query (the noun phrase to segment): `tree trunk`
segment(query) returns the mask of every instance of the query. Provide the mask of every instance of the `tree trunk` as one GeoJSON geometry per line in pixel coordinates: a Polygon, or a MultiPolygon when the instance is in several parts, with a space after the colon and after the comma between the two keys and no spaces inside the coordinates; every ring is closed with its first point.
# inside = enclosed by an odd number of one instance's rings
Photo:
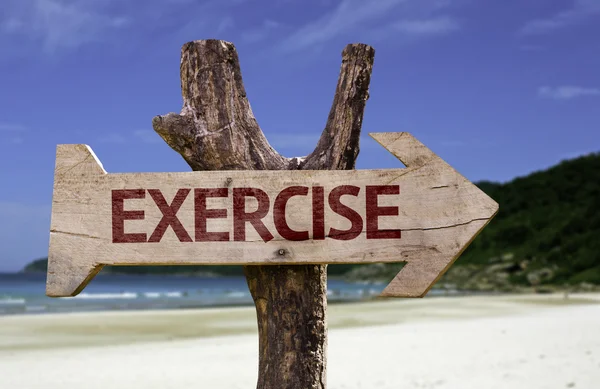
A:
{"type": "MultiPolygon", "coordinates": [[[[193,170],[284,170],[289,169],[320,170],[353,169],[359,150],[359,138],[374,57],[374,49],[364,44],[350,44],[343,50],[341,70],[333,103],[325,128],[314,151],[304,159],[282,157],[270,146],[256,121],[249,104],[243,84],[237,53],[233,43],[217,40],[187,42],[182,48],[181,65],[181,84],[184,103],[180,114],[171,113],[153,118],[153,128],[169,145],[183,157],[193,170]]],[[[244,271],[250,291],[256,305],[259,334],[259,369],[257,389],[326,389],[326,363],[327,329],[326,319],[327,289],[326,265],[287,265],[283,266],[245,266],[244,271]]]]}

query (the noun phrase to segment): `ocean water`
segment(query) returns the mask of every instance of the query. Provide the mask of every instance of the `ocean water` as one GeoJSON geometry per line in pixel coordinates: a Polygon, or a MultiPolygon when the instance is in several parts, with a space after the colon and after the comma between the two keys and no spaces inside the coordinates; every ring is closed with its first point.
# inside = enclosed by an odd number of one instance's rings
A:
{"type": "MultiPolygon", "coordinates": [[[[216,278],[180,276],[136,275],[97,275],[80,294],[74,297],[58,298],[50,298],[45,295],[46,274],[0,274],[0,315],[17,314],[32,314],[64,312],[114,310],[170,309],[236,305],[252,305],[253,303],[244,277],[222,277],[216,278]]],[[[328,282],[328,301],[332,302],[361,300],[378,295],[386,287],[383,283],[371,284],[350,283],[331,278],[328,282]]]]}

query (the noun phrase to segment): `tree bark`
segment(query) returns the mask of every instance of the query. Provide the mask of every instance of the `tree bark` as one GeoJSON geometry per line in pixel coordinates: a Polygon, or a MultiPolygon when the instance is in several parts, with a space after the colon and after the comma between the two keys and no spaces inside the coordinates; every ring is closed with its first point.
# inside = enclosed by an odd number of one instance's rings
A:
{"type": "MultiPolygon", "coordinates": [[[[283,157],[270,146],[252,113],[243,84],[238,56],[233,44],[219,40],[204,40],[186,43],[182,48],[181,63],[181,85],[184,104],[180,114],[171,113],[153,118],[153,129],[195,170],[285,170],[289,169],[320,170],[353,169],[358,155],[360,133],[374,57],[374,48],[363,44],[350,44],[343,50],[341,70],[332,107],[325,127],[314,151],[303,159],[283,157]]],[[[244,271],[250,291],[256,306],[259,335],[259,362],[258,389],[326,389],[326,359],[327,337],[326,307],[327,303],[326,265],[287,265],[283,266],[245,266],[244,271]]]]}

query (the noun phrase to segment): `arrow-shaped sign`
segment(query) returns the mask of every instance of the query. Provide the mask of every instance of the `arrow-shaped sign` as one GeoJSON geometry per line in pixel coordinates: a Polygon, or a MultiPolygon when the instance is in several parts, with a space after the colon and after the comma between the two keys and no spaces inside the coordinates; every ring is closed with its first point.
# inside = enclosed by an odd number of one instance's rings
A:
{"type": "Polygon", "coordinates": [[[408,168],[375,170],[207,171],[176,173],[141,173],[107,174],[88,145],[59,145],[57,149],[48,264],[47,295],[56,297],[77,295],[104,265],[261,265],[343,263],[407,262],[383,292],[382,296],[423,297],[434,284],[497,212],[498,204],[408,133],[371,133],[372,137],[405,164],[408,168]]]}

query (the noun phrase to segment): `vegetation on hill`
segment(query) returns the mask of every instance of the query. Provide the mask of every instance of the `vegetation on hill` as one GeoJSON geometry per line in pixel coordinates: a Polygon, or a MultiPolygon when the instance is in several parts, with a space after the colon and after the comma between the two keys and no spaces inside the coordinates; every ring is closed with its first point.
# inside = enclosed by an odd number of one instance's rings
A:
{"type": "MultiPolygon", "coordinates": [[[[456,287],[460,289],[489,290],[512,290],[516,287],[593,284],[600,285],[600,152],[562,162],[549,169],[518,178],[506,183],[480,182],[476,184],[501,205],[497,215],[438,283],[438,287],[456,287]]],[[[241,266],[140,266],[136,267],[106,267],[102,273],[157,274],[192,274],[243,275],[241,266]]],[[[389,281],[401,267],[397,264],[374,264],[370,265],[330,265],[327,272],[333,276],[344,276],[352,280],[389,281]]],[[[46,271],[46,259],[40,259],[28,265],[24,271],[46,271]]]]}
{"type": "MultiPolygon", "coordinates": [[[[536,172],[525,177],[517,178],[507,183],[479,182],[477,186],[499,203],[500,207],[497,215],[473,242],[438,283],[438,287],[446,285],[465,289],[488,290],[512,290],[516,287],[555,285],[559,286],[589,284],[600,285],[600,153],[595,153],[563,162],[547,170],[536,172]]],[[[398,268],[389,265],[379,266],[378,278],[389,280],[394,276],[398,268]]],[[[356,269],[348,276],[360,280],[363,269],[356,269]]]]}

